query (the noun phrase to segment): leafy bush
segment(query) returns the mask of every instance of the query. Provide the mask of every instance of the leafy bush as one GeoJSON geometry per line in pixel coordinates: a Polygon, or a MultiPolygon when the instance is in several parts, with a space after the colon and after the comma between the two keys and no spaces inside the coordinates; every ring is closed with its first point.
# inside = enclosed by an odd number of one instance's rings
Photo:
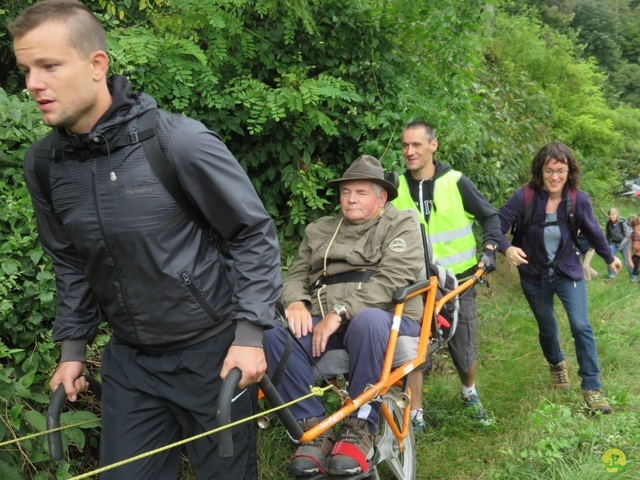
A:
{"type": "MultiPolygon", "coordinates": [[[[29,435],[45,429],[44,413],[49,401],[48,378],[58,359],[58,350],[51,338],[51,326],[55,313],[55,288],[51,262],[37,242],[37,233],[31,204],[22,174],[22,160],[28,146],[49,130],[41,123],[35,103],[19,96],[9,96],[0,88],[0,124],[7,128],[0,131],[0,201],[3,207],[0,211],[0,417],[0,442],[29,435]]],[[[57,466],[50,466],[44,437],[37,437],[0,450],[0,476],[4,479],[49,478],[48,470],[55,472],[58,477],[68,470],[70,464],[63,462],[57,466]]],[[[64,436],[65,444],[70,442],[83,449],[87,439],[79,428],[66,430],[64,436]]],[[[64,413],[63,422],[74,423],[80,414],[85,419],[97,417],[91,413],[70,413],[64,413]]]]}

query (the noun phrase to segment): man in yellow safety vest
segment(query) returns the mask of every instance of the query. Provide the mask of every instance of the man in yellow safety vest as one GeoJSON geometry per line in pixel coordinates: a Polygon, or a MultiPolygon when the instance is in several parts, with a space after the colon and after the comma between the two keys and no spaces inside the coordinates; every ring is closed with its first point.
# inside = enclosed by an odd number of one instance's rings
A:
{"type": "MultiPolygon", "coordinates": [[[[432,262],[451,270],[459,280],[469,277],[479,266],[484,266],[487,272],[494,270],[497,245],[500,235],[500,224],[497,212],[476,187],[471,180],[448,165],[434,160],[433,155],[439,145],[433,127],[424,121],[413,121],[405,126],[402,135],[402,150],[407,169],[399,179],[398,196],[392,203],[399,209],[416,209],[427,237],[432,262]],[[483,231],[483,250],[479,264],[476,258],[476,242],[472,229],[474,220],[478,221],[483,231]]],[[[461,296],[458,328],[448,343],[448,348],[462,383],[462,399],[474,418],[486,422],[490,420],[480,401],[475,384],[478,351],[476,337],[478,319],[475,286],[461,296]]],[[[424,429],[420,395],[416,396],[412,406],[412,416],[415,430],[424,429]]],[[[417,383],[415,391],[421,391],[422,375],[412,377],[417,383]]]]}

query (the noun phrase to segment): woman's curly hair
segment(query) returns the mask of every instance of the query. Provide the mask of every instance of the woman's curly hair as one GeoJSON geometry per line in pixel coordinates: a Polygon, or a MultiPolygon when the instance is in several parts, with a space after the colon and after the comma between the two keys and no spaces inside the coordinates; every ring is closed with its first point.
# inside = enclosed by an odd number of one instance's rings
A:
{"type": "Polygon", "coordinates": [[[556,141],[548,144],[541,148],[532,160],[531,167],[531,177],[529,181],[530,187],[534,189],[542,189],[544,185],[543,180],[543,170],[546,164],[551,160],[555,160],[566,165],[569,170],[565,187],[574,190],[578,189],[580,178],[580,168],[573,152],[570,148],[561,142],[556,141]]]}

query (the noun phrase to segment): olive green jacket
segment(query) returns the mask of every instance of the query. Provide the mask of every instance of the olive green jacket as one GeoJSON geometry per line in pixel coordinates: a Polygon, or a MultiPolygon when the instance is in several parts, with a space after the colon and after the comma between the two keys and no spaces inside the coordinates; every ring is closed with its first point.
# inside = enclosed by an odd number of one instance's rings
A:
{"type": "MultiPolygon", "coordinates": [[[[283,300],[286,306],[295,301],[306,301],[313,316],[323,316],[331,312],[334,304],[344,304],[351,316],[367,308],[378,308],[392,312],[396,308],[391,298],[397,289],[415,282],[424,277],[424,251],[418,221],[413,211],[400,211],[388,203],[382,214],[361,225],[351,225],[341,214],[331,217],[324,217],[307,226],[304,239],[284,281],[283,300]],[[374,270],[374,275],[365,283],[354,282],[325,285],[313,291],[312,286],[323,273],[333,275],[358,269],[374,270]]],[[[422,295],[409,300],[405,306],[404,315],[419,323],[422,318],[423,306],[422,295]]]]}

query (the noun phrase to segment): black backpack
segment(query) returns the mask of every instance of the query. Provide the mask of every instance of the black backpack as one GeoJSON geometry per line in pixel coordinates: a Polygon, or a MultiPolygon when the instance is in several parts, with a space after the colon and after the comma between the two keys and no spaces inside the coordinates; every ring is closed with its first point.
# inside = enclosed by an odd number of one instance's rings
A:
{"type": "MultiPolygon", "coordinates": [[[[156,135],[156,114],[157,110],[153,108],[142,114],[139,119],[139,131],[118,137],[113,141],[112,148],[142,142],[145,153],[151,167],[161,183],[190,219],[201,228],[208,233],[213,242],[223,254],[228,255],[229,251],[229,243],[216,232],[196,206],[189,200],[179,182],[174,167],[162,150],[156,135]]],[[[34,172],[40,188],[49,204],[52,205],[49,162],[64,154],[52,148],[53,132],[42,139],[35,151],[34,157],[34,172]]]]}

